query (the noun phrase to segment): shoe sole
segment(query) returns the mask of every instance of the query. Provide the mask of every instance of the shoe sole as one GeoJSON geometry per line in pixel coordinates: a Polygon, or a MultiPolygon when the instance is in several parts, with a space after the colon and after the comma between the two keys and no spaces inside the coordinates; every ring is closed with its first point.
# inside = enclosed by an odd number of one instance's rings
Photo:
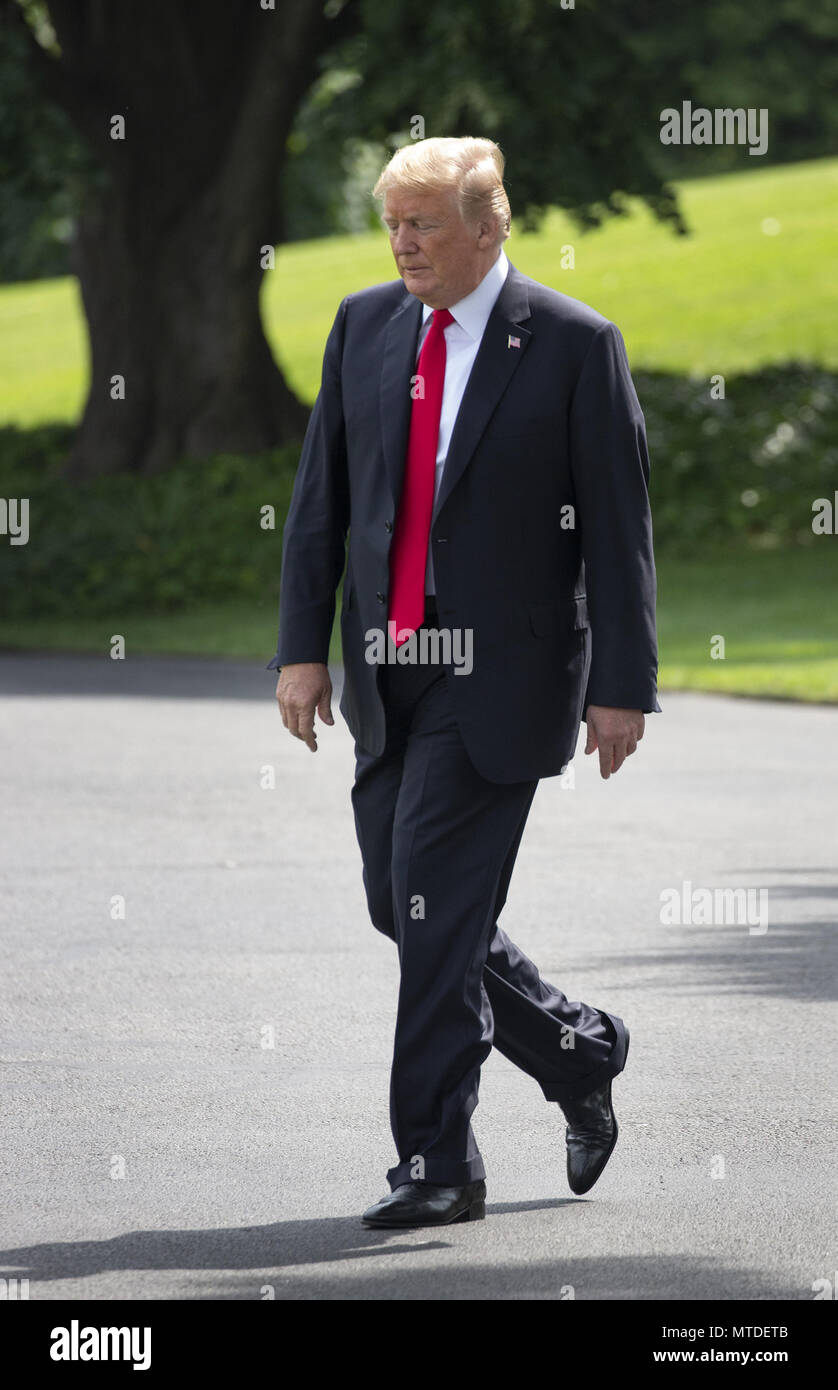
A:
{"type": "MultiPolygon", "coordinates": [[[[611,1143],[602,1160],[600,1167],[591,1181],[583,1188],[573,1188],[570,1183],[570,1177],[568,1171],[568,1184],[574,1194],[579,1196],[584,1195],[592,1189],[601,1176],[615,1149],[619,1133],[619,1128],[616,1115],[614,1111],[612,1099],[611,1086],[614,1078],[609,1078],[609,1094],[608,1099],[614,1126],[614,1131],[611,1143]]],[[[623,1070],[627,1060],[631,1035],[626,1027],[626,1047],[623,1070]]]]}
{"type": "Polygon", "coordinates": [[[484,1219],[485,1215],[485,1200],[481,1199],[473,1202],[463,1211],[445,1220],[435,1221],[422,1221],[408,1222],[381,1220],[368,1220],[362,1217],[362,1224],[370,1228],[405,1229],[416,1228],[424,1226],[440,1226],[484,1219]]]}

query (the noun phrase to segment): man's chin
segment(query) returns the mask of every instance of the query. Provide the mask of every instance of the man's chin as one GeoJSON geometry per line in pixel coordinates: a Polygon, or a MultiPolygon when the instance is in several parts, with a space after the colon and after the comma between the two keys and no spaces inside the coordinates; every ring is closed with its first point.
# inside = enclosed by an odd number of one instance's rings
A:
{"type": "Polygon", "coordinates": [[[401,271],[401,275],[406,289],[416,297],[426,302],[435,297],[435,292],[439,288],[427,271],[401,271]]]}

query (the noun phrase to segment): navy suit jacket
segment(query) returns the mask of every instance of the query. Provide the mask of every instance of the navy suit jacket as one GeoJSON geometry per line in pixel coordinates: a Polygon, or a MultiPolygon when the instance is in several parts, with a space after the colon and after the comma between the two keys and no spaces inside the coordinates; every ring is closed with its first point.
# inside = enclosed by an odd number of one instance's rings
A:
{"type": "MultiPolygon", "coordinates": [[[[656,583],[648,493],[649,465],[644,423],[619,329],[596,311],[521,274],[512,264],[490,316],[456,418],[430,527],[440,627],[472,629],[473,667],[468,675],[446,671],[458,725],[468,756],[483,778],[503,783],[558,775],[573,756],[588,704],[657,711],[656,583]]],[[[326,344],[320,390],[307,430],[283,537],[278,646],[268,670],[296,662],[327,662],[338,582],[346,562],[341,619],[345,679],[340,709],[358,745],[377,757],[385,747],[385,713],[365,635],[370,629],[387,630],[390,547],[403,479],[422,304],[397,280],[348,295],[341,303],[326,344]]]]}

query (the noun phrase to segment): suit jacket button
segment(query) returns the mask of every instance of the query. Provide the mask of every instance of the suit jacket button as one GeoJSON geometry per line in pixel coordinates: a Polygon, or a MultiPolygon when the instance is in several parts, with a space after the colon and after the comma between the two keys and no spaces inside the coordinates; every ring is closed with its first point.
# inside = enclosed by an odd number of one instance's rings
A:
{"type": "Polygon", "coordinates": [[[386,601],[385,596],[382,592],[378,591],[376,596],[379,603],[383,604],[386,601]]]}
{"type": "Polygon", "coordinates": [[[393,528],[393,524],[391,520],[387,519],[389,520],[385,520],[385,530],[388,532],[392,532],[393,528]]]}

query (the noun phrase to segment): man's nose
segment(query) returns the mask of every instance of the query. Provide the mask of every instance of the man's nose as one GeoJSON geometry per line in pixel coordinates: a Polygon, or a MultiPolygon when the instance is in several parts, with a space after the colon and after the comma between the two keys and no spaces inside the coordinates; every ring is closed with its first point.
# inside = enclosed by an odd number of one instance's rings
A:
{"type": "Polygon", "coordinates": [[[393,249],[398,254],[404,254],[416,249],[415,236],[414,231],[409,225],[405,224],[398,227],[393,237],[393,249]]]}

